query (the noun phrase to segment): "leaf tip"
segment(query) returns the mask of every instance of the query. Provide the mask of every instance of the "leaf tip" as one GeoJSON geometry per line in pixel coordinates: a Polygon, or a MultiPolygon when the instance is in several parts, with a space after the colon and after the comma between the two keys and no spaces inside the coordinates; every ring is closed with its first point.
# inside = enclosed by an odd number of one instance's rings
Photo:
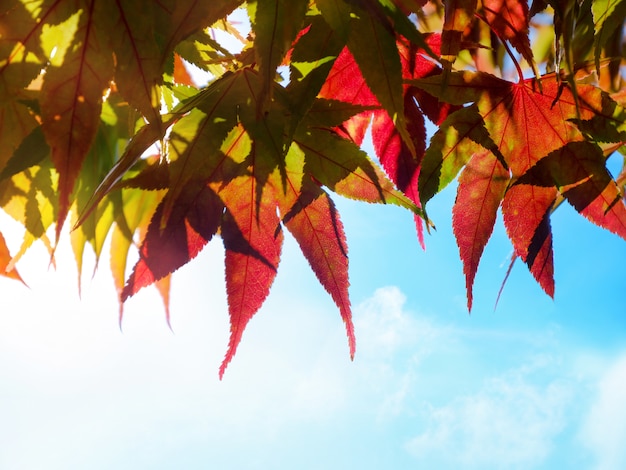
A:
{"type": "Polygon", "coordinates": [[[227,368],[229,364],[233,358],[236,352],[242,336],[243,331],[231,325],[231,333],[227,351],[219,369],[219,380],[221,381],[227,368]]]}
{"type": "Polygon", "coordinates": [[[347,334],[348,338],[349,352],[351,361],[355,361],[354,360],[356,349],[356,340],[353,322],[352,321],[350,311],[348,314],[344,316],[344,320],[347,334]]]}

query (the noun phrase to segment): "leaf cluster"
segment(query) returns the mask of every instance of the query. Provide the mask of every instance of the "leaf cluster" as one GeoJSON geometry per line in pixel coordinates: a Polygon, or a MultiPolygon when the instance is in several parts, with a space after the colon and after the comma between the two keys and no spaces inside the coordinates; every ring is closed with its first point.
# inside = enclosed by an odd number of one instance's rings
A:
{"type": "Polygon", "coordinates": [[[155,284],[168,304],[170,275],[193,258],[216,236],[223,240],[231,335],[220,377],[234,354],[248,322],[266,300],[278,269],[285,230],[294,237],[318,279],[336,303],[346,328],[351,357],[356,349],[348,289],[348,248],[343,226],[330,194],[372,203],[395,204],[413,213],[420,242],[432,225],[425,211],[428,201],[458,176],[457,199],[451,216],[467,281],[468,309],[472,307],[472,287],[482,253],[500,210],[515,252],[549,295],[554,294],[551,213],[565,200],[589,220],[626,239],[625,171],[615,178],[607,169],[606,158],[615,151],[626,153],[623,22],[625,1],[535,1],[531,6],[519,0],[393,0],[218,0],[207,2],[192,0],[5,0],[0,10],[0,206],[25,228],[22,247],[12,256],[0,234],[0,267],[6,276],[21,280],[15,265],[35,240],[45,244],[52,258],[64,224],[70,217],[72,245],[80,274],[85,247],[91,246],[99,260],[107,237],[111,237],[110,263],[122,313],[124,301],[144,287],[155,284]],[[361,147],[369,128],[375,155],[369,156],[361,147]],[[426,122],[437,128],[427,143],[426,122]],[[134,250],[138,261],[128,270],[134,250]]]}

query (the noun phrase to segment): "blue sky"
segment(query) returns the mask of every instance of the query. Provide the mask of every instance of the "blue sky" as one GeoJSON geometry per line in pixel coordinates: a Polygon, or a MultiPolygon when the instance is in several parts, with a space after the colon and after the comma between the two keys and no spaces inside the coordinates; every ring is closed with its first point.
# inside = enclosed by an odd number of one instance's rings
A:
{"type": "Polygon", "coordinates": [[[466,313],[463,274],[449,224],[455,189],[450,188],[433,200],[430,211],[438,226],[423,253],[417,243],[411,215],[401,209],[337,200],[349,241],[351,289],[357,338],[357,356],[351,363],[344,331],[337,309],[316,280],[292,239],[288,237],[278,277],[267,303],[249,325],[236,356],[220,383],[217,371],[227,346],[228,328],[220,240],[216,240],[173,278],[172,332],[168,329],[157,293],[147,289],[128,302],[122,333],[117,326],[115,294],[104,260],[95,279],[85,278],[82,301],[77,297],[75,271],[67,243],[60,247],[57,272],[46,272],[46,253],[38,245],[23,259],[22,272],[31,288],[0,279],[4,307],[0,312],[0,469],[168,469],[511,468],[623,468],[626,464],[626,404],[622,398],[626,383],[626,326],[624,309],[626,242],[598,229],[565,206],[554,217],[557,290],[554,302],[543,294],[522,265],[515,266],[496,311],[493,307],[511,250],[501,226],[497,227],[478,273],[473,314],[466,313]]]}

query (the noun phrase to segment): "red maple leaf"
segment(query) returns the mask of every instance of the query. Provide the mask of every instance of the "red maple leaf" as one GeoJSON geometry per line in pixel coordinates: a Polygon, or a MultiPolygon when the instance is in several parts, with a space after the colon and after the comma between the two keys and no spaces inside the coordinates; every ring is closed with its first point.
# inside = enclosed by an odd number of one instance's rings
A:
{"type": "MultiPolygon", "coordinates": [[[[396,125],[396,121],[385,110],[367,111],[355,115],[338,128],[338,133],[353,140],[357,145],[361,145],[372,115],[372,139],[376,155],[387,174],[400,190],[419,207],[418,182],[420,166],[426,147],[425,115],[439,123],[457,107],[441,103],[438,99],[411,86],[404,85],[404,120],[412,142],[408,143],[396,125]]],[[[321,97],[367,106],[380,106],[379,101],[369,88],[363,75],[351,52],[346,46],[338,57],[320,93],[321,97]]],[[[442,73],[440,67],[421,49],[399,36],[397,42],[403,79],[413,79],[442,73]]],[[[427,39],[427,44],[436,54],[439,50],[441,45],[441,36],[432,34],[427,39]]],[[[422,218],[416,214],[415,220],[419,241],[424,247],[422,218]]]]}
{"type": "Polygon", "coordinates": [[[608,124],[612,118],[606,97],[594,86],[578,85],[578,103],[569,87],[550,74],[540,80],[528,79],[515,84],[486,74],[464,72],[450,74],[444,88],[440,75],[417,80],[411,83],[455,105],[475,101],[477,114],[469,107],[450,115],[450,122],[458,121],[456,137],[451,142],[434,140],[439,151],[429,150],[424,166],[428,167],[428,178],[423,180],[425,192],[430,195],[448,182],[467,161],[457,161],[443,172],[447,156],[458,157],[456,150],[464,145],[474,153],[461,177],[454,218],[455,230],[467,280],[469,308],[472,303],[471,288],[482,250],[493,229],[494,209],[501,205],[506,229],[517,256],[523,260],[543,289],[552,296],[554,292],[552,240],[550,216],[559,192],[586,218],[626,239],[626,207],[616,184],[606,169],[605,160],[600,149],[594,144],[585,141],[585,137],[576,124],[579,120],[604,119],[608,124]],[[459,121],[457,115],[464,117],[459,121]]]}

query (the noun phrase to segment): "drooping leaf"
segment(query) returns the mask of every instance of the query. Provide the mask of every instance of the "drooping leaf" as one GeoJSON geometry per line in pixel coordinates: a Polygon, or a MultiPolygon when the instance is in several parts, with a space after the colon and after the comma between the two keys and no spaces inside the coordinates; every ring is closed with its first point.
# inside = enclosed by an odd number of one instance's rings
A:
{"type": "MultiPolygon", "coordinates": [[[[584,165],[584,159],[573,156],[572,151],[557,152],[570,143],[582,142],[585,138],[575,124],[576,120],[604,119],[608,122],[613,119],[612,113],[607,111],[601,92],[595,87],[580,85],[577,90],[578,101],[568,86],[558,81],[554,75],[543,77],[541,88],[534,78],[517,84],[502,81],[499,85],[494,79],[479,74],[453,73],[445,88],[433,84],[442,79],[435,76],[415,81],[416,86],[421,86],[436,96],[449,95],[454,103],[470,99],[472,94],[479,90],[476,106],[488,133],[480,132],[473,139],[466,130],[460,135],[447,133],[433,139],[434,149],[457,148],[464,145],[475,152],[474,144],[478,144],[492,151],[509,170],[514,180],[522,178],[507,191],[502,205],[505,225],[516,254],[528,265],[531,272],[546,292],[552,296],[554,292],[552,242],[549,216],[557,194],[556,183],[545,184],[545,179],[533,181],[533,172],[525,174],[553,152],[573,158],[574,162],[563,162],[576,170],[578,179],[586,177],[598,182],[597,169],[584,165]],[[492,84],[488,89],[484,88],[487,83],[492,84]]],[[[428,197],[444,183],[450,181],[464,162],[456,162],[453,151],[447,160],[439,150],[432,155],[430,148],[425,157],[420,184],[421,198],[428,197]],[[446,162],[450,169],[445,169],[446,162]]],[[[607,193],[593,201],[586,201],[589,206],[600,210],[587,209],[587,213],[601,220],[600,212],[609,213],[612,223],[604,219],[596,223],[610,223],[614,230],[621,230],[621,207],[616,207],[617,213],[611,213],[611,199],[617,198],[617,188],[603,177],[603,188],[583,191],[586,186],[570,189],[572,198],[607,193]]],[[[480,123],[469,107],[450,116],[451,122],[458,115],[470,114],[468,129],[481,129],[480,123]]],[[[471,304],[471,290],[467,297],[471,304]]],[[[582,205],[578,204],[577,210],[582,211],[582,205]]],[[[475,272],[471,268],[466,274],[475,272]]]]}
{"type": "MultiPolygon", "coordinates": [[[[421,206],[420,197],[418,191],[418,182],[420,167],[426,146],[426,130],[423,116],[411,94],[406,94],[404,107],[408,130],[413,139],[414,152],[412,152],[403,141],[393,123],[385,111],[375,112],[372,127],[372,137],[375,151],[381,164],[398,189],[404,193],[417,207],[421,206]]],[[[418,239],[424,249],[423,225],[421,216],[414,214],[418,239]]]]}
{"type": "Polygon", "coordinates": [[[459,184],[452,217],[454,234],[458,245],[465,275],[468,301],[468,310],[471,311],[473,299],[473,283],[483,251],[492,233],[496,219],[497,211],[503,198],[509,179],[509,174],[496,157],[487,150],[480,150],[473,155],[464,169],[459,179],[459,184]]]}
{"type": "Polygon", "coordinates": [[[378,102],[387,112],[394,122],[406,145],[413,151],[411,139],[406,126],[404,110],[404,101],[402,67],[393,29],[389,29],[384,22],[378,21],[373,16],[359,10],[352,15],[351,32],[348,41],[348,48],[355,60],[366,83],[378,102]]]}
{"type": "Polygon", "coordinates": [[[112,75],[113,58],[106,48],[103,33],[95,24],[97,12],[95,0],[90,0],[81,15],[79,25],[74,38],[73,47],[68,51],[62,66],[50,68],[45,75],[42,90],[41,108],[42,112],[42,128],[51,149],[51,158],[59,175],[59,214],[57,222],[57,240],[70,205],[70,196],[84,160],[95,138],[100,121],[101,108],[104,91],[108,88],[112,75]]]}
{"type": "Polygon", "coordinates": [[[195,185],[190,185],[185,192],[181,193],[164,228],[161,227],[163,204],[161,203],[152,218],[139,252],[140,258],[136,264],[121,294],[122,301],[135,294],[140,289],[170,274],[194,258],[210,240],[216,232],[219,224],[223,208],[221,201],[208,187],[199,187],[195,185]]]}
{"type": "Polygon", "coordinates": [[[554,297],[554,290],[552,236],[549,216],[555,201],[557,193],[556,188],[529,185],[514,185],[507,191],[502,204],[502,210],[507,233],[514,246],[515,254],[521,258],[528,266],[533,276],[548,295],[554,297]]]}
{"type": "MultiPolygon", "coordinates": [[[[101,123],[97,132],[95,141],[82,166],[74,196],[75,201],[72,207],[71,214],[73,226],[78,216],[78,208],[87,203],[101,179],[116,158],[115,151],[115,146],[118,136],[115,128],[101,123]]],[[[113,194],[102,204],[75,230],[70,233],[70,237],[78,272],[78,278],[79,294],[81,289],[83,254],[87,244],[91,245],[96,258],[96,263],[94,269],[96,269],[107,237],[116,217],[116,212],[121,211],[121,201],[118,194],[113,194]]]]}
{"type": "Polygon", "coordinates": [[[131,248],[135,246],[135,238],[141,240],[145,238],[151,219],[162,199],[162,191],[132,189],[120,190],[121,206],[121,211],[116,213],[115,224],[111,233],[110,266],[114,285],[118,296],[119,308],[119,320],[121,324],[124,303],[122,299],[122,295],[126,280],[128,259],[131,248]]]}
{"type": "Polygon", "coordinates": [[[101,10],[97,12],[104,25],[104,29],[109,32],[110,46],[114,52],[116,59],[115,80],[118,88],[127,101],[142,113],[148,121],[155,124],[160,122],[161,95],[159,87],[162,81],[163,50],[155,40],[155,17],[153,8],[157,8],[157,4],[148,0],[140,0],[133,2],[125,2],[121,0],[97,3],[101,10]]]}
{"type": "Polygon", "coordinates": [[[290,81],[285,90],[285,94],[289,102],[288,106],[292,115],[286,136],[291,137],[302,120],[310,110],[322,88],[325,84],[335,61],[344,47],[344,42],[340,40],[339,35],[327,25],[325,21],[319,16],[314,16],[305,33],[299,37],[292,50],[290,64],[290,81]]]}
{"type": "MultiPolygon", "coordinates": [[[[303,175],[300,168],[302,163],[300,158],[300,164],[288,174],[287,194],[282,205],[287,208],[282,215],[282,221],[298,243],[302,251],[321,284],[330,294],[338,308],[345,324],[348,337],[350,356],[355,357],[355,337],[348,291],[348,261],[346,240],[343,226],[333,203],[328,194],[310,179],[303,175]]],[[[302,153],[294,146],[291,155],[302,153]]]]}
{"type": "MultiPolygon", "coordinates": [[[[228,349],[219,371],[221,379],[238,346],[247,323],[260,308],[267,296],[276,275],[282,246],[283,236],[276,210],[276,204],[271,185],[265,185],[261,190],[264,196],[257,198],[257,179],[248,177],[237,177],[229,182],[219,193],[227,208],[222,221],[221,230],[225,248],[226,287],[231,328],[228,349]]],[[[251,169],[254,175],[254,162],[251,169]]]]}

